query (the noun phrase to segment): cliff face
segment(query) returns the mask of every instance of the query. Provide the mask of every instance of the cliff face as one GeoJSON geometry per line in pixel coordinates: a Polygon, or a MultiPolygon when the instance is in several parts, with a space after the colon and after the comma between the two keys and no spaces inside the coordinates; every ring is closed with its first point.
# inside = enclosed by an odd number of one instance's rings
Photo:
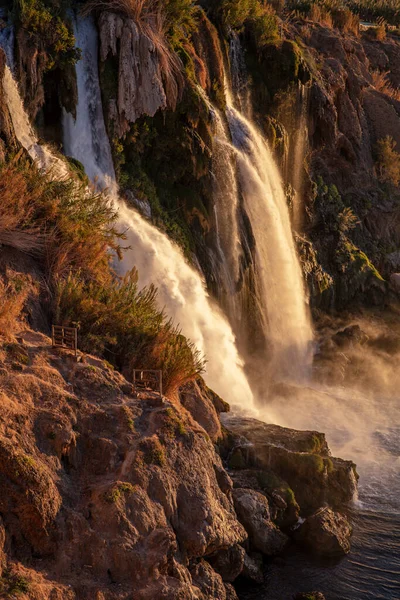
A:
{"type": "MultiPolygon", "coordinates": [[[[312,85],[310,103],[311,172],[314,178],[321,176],[325,183],[336,185],[342,197],[344,205],[351,208],[359,221],[350,237],[369,257],[385,277],[389,278],[391,272],[399,267],[391,261],[392,248],[398,248],[400,241],[398,195],[398,190],[395,186],[385,185],[378,179],[379,171],[377,163],[379,141],[391,136],[396,142],[400,142],[400,104],[396,91],[399,85],[400,45],[397,39],[393,37],[384,41],[374,41],[366,36],[359,38],[316,26],[309,29],[307,45],[320,68],[320,75],[312,85]]],[[[348,289],[347,296],[351,296],[348,289]]]]}
{"type": "Polygon", "coordinates": [[[7,580],[21,575],[29,580],[29,597],[52,598],[129,598],[134,593],[136,598],[225,598],[226,592],[221,578],[208,566],[207,576],[218,593],[204,593],[198,562],[202,557],[245,541],[248,536],[234,513],[231,490],[232,485],[207,434],[180,405],[158,401],[156,394],[144,393],[135,398],[130,384],[100,361],[89,357],[85,363],[77,364],[69,357],[55,354],[49,346],[50,339],[27,330],[23,335],[24,342],[3,347],[1,372],[0,479],[3,493],[0,500],[3,568],[7,559],[14,564],[13,576],[4,572],[0,583],[6,590],[7,580]]]}
{"type": "Polygon", "coordinates": [[[99,19],[100,53],[101,60],[104,64],[110,54],[110,61],[114,58],[118,64],[117,86],[115,90],[115,97],[108,98],[108,104],[105,108],[110,120],[115,123],[115,131],[118,136],[123,136],[129,129],[130,124],[134,123],[140,116],[145,115],[153,117],[159,109],[163,110],[167,109],[167,96],[164,88],[163,77],[160,60],[153,42],[138,29],[133,20],[125,18],[113,13],[102,13],[99,19]]]}
{"type": "MultiPolygon", "coordinates": [[[[1,344],[0,361],[1,407],[0,412],[0,596],[10,599],[17,589],[22,599],[112,600],[134,598],[138,600],[222,600],[238,598],[231,584],[239,575],[262,583],[262,557],[270,557],[283,550],[301,513],[305,518],[328,501],[335,508],[352,499],[355,479],[353,463],[331,458],[323,433],[292,431],[253,420],[225,419],[228,430],[222,435],[217,411],[229,408],[201,382],[189,384],[178,399],[171,401],[149,390],[135,392],[131,384],[104,362],[88,355],[79,364],[68,353],[52,350],[50,338],[25,327],[16,340],[1,344]],[[211,439],[220,441],[220,451],[231,471],[229,476],[211,439]]],[[[330,532],[330,544],[345,536],[347,553],[350,530],[346,521],[333,513],[331,518],[345,524],[344,533],[330,532]]]]}

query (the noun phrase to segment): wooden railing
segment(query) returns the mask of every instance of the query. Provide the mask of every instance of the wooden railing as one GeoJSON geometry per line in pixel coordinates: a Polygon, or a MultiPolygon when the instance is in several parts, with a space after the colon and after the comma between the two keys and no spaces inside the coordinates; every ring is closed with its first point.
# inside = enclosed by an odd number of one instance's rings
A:
{"type": "Polygon", "coordinates": [[[78,347],[77,332],[77,328],[52,325],[52,346],[56,348],[61,348],[68,349],[74,351],[76,357],[77,355],[78,347]]]}
{"type": "Polygon", "coordinates": [[[150,389],[156,392],[158,392],[161,398],[163,393],[162,388],[162,370],[153,370],[133,369],[133,384],[135,392],[141,389],[150,389]]]}

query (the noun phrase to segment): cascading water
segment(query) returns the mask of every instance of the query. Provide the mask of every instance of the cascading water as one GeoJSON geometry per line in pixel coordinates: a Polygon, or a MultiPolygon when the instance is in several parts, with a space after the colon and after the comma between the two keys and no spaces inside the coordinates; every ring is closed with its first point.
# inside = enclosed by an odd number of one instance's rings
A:
{"type": "Polygon", "coordinates": [[[303,177],[304,163],[307,150],[308,126],[308,117],[309,97],[310,87],[299,82],[297,98],[297,129],[294,135],[294,143],[291,152],[291,180],[295,193],[293,209],[293,219],[294,225],[297,230],[301,230],[303,218],[303,177]]]}
{"type": "Polygon", "coordinates": [[[304,287],[301,270],[294,245],[287,203],[279,172],[267,143],[255,126],[236,110],[228,97],[227,116],[234,146],[236,148],[240,183],[244,201],[244,208],[249,218],[255,241],[255,258],[261,305],[263,309],[265,335],[271,344],[272,360],[272,373],[275,378],[304,379],[310,366],[312,354],[311,348],[312,332],[307,307],[304,287]]]}
{"type": "Polygon", "coordinates": [[[74,20],[74,33],[77,47],[83,52],[76,68],[78,91],[78,102],[76,114],[76,119],[64,110],[63,115],[63,143],[66,154],[78,160],[84,165],[87,176],[101,189],[109,188],[112,194],[116,194],[117,189],[110,145],[107,136],[102,109],[101,94],[98,76],[98,64],[97,59],[98,51],[97,32],[91,19],[85,19],[78,22],[74,20]]]}
{"type": "Polygon", "coordinates": [[[54,177],[61,179],[69,176],[68,170],[64,161],[56,156],[44,145],[39,144],[37,136],[32,127],[24,108],[17,84],[12,73],[13,63],[13,44],[14,36],[12,26],[8,25],[0,34],[0,45],[5,51],[7,63],[4,70],[4,75],[2,83],[8,110],[10,114],[15,134],[17,139],[33,160],[43,169],[52,173],[54,177]]]}
{"type": "MultiPolygon", "coordinates": [[[[260,322],[271,359],[268,378],[302,380],[308,375],[312,358],[312,333],[301,270],[294,245],[287,203],[280,175],[268,145],[260,132],[243,113],[248,105],[249,91],[245,84],[247,77],[243,74],[244,62],[238,38],[233,36],[231,43],[232,78],[238,94],[240,111],[236,108],[229,87],[225,83],[227,102],[226,113],[237,162],[240,189],[243,199],[243,208],[249,220],[255,241],[256,307],[260,312],[260,322]]],[[[217,172],[218,188],[216,206],[217,216],[220,227],[220,242],[228,265],[238,265],[240,260],[240,245],[237,241],[237,236],[244,235],[238,224],[239,214],[239,193],[235,171],[231,158],[232,146],[219,113],[213,108],[215,129],[214,153],[219,157],[214,162],[214,168],[217,172]],[[233,230],[231,241],[225,239],[233,230]],[[236,219],[236,226],[231,225],[236,219]]],[[[246,356],[252,356],[251,348],[247,348],[246,356]]],[[[242,322],[245,316],[239,314],[239,318],[242,322]]],[[[235,332],[240,329],[233,324],[235,332]]],[[[265,375],[260,378],[265,384],[265,375]]],[[[262,373],[267,373],[264,367],[262,373]]]]}
{"type": "Polygon", "coordinates": [[[244,114],[248,119],[252,119],[252,107],[251,94],[248,75],[247,75],[245,58],[239,36],[235,31],[232,31],[229,42],[229,57],[231,76],[233,95],[234,93],[235,104],[242,114],[244,114]]]}
{"type": "MultiPolygon", "coordinates": [[[[154,227],[135,211],[119,200],[116,195],[114,197],[119,213],[119,223],[122,230],[127,230],[127,239],[130,249],[125,253],[120,268],[126,272],[134,266],[138,268],[142,286],[153,282],[158,288],[160,301],[168,313],[182,328],[183,333],[191,339],[208,360],[206,378],[208,384],[220,394],[234,404],[250,407],[252,403],[252,394],[244,373],[232,330],[218,308],[212,304],[199,273],[188,265],[178,247],[171,242],[168,237],[154,227]]],[[[76,122],[70,115],[64,115],[64,145],[66,153],[81,161],[90,177],[102,187],[108,187],[114,194],[116,187],[110,147],[103,120],[100,89],[98,79],[97,48],[97,33],[91,18],[75,22],[75,33],[78,45],[82,51],[82,58],[77,65],[78,101],[76,122]]]]}

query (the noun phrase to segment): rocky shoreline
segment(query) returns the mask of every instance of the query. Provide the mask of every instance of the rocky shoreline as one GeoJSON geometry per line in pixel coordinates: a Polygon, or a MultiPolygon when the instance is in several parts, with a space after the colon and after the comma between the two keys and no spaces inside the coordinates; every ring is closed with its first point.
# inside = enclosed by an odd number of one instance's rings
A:
{"type": "Polygon", "coordinates": [[[345,517],[336,511],[353,497],[357,477],[354,463],[331,457],[323,433],[290,430],[228,413],[229,406],[206,387],[202,380],[187,385],[179,399],[160,401],[153,392],[134,393],[131,384],[104,362],[88,355],[82,364],[55,353],[45,335],[26,330],[18,342],[2,346],[0,378],[2,392],[0,436],[1,536],[2,589],[11,589],[15,582],[25,582],[21,598],[56,599],[129,599],[185,599],[237,599],[234,584],[238,577],[262,584],[265,561],[282,551],[291,540],[316,553],[337,557],[349,553],[351,528],[345,517]]]}

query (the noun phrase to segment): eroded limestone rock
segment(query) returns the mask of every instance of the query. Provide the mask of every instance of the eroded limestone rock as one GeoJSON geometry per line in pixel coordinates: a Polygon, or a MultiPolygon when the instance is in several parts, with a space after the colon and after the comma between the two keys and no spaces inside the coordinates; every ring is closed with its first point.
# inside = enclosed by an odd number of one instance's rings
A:
{"type": "Polygon", "coordinates": [[[233,495],[235,508],[238,518],[245,528],[249,535],[249,540],[252,547],[267,556],[271,556],[280,552],[284,547],[288,539],[271,521],[268,502],[265,496],[254,490],[237,488],[233,490],[233,495]]]}
{"type": "Polygon", "coordinates": [[[162,70],[158,53],[152,40],[142,32],[138,28],[134,21],[111,12],[103,12],[99,18],[100,52],[101,61],[105,61],[109,53],[118,59],[118,92],[115,104],[110,111],[116,121],[119,135],[123,135],[129,128],[129,124],[134,122],[142,115],[154,116],[158,110],[167,108],[167,96],[164,86],[162,70]]]}
{"type": "Polygon", "coordinates": [[[345,516],[327,507],[321,509],[306,519],[295,532],[294,536],[296,540],[304,544],[317,554],[334,557],[344,555],[350,553],[350,538],[352,531],[352,527],[345,516]]]}

